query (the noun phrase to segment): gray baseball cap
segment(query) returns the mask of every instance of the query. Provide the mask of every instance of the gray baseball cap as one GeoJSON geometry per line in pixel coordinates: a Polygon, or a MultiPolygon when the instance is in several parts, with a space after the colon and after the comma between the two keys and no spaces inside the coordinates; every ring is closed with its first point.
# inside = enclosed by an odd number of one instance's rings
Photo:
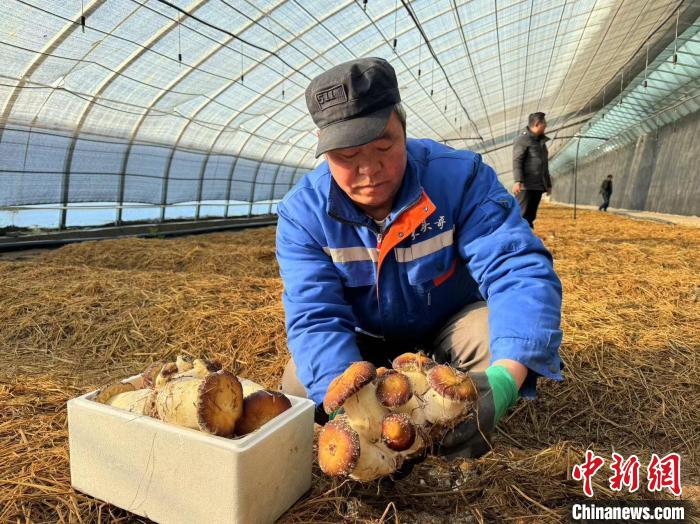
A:
{"type": "Polygon", "coordinates": [[[357,59],[337,65],[313,79],[306,90],[306,103],[313,120],[319,129],[319,138],[315,157],[334,149],[359,146],[375,140],[385,128],[395,105],[401,101],[396,75],[392,66],[384,59],[371,57],[357,59]]]}

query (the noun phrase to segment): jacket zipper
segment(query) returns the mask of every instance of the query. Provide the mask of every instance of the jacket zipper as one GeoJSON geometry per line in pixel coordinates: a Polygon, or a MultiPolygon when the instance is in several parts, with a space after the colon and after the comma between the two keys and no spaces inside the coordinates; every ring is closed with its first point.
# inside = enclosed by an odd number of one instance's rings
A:
{"type": "Polygon", "coordinates": [[[385,337],[382,335],[378,335],[373,333],[367,332],[369,331],[364,330],[358,326],[355,327],[355,332],[358,333],[365,334],[363,335],[368,336],[376,339],[385,340],[385,337]]]}
{"type": "MultiPolygon", "coordinates": [[[[398,214],[396,216],[392,224],[403,214],[411,207],[417,203],[421,199],[423,192],[421,191],[420,195],[415,199],[405,206],[403,210],[398,214]]],[[[378,253],[381,248],[381,244],[383,239],[383,233],[378,233],[377,238],[377,247],[378,253]]],[[[385,227],[385,231],[392,226],[390,225],[385,227]]],[[[377,280],[377,291],[378,289],[379,283],[377,280]]]]}
{"type": "MultiPolygon", "coordinates": [[[[405,206],[405,208],[395,217],[394,221],[400,217],[403,213],[418,202],[424,193],[421,191],[418,197],[405,206]]],[[[365,225],[363,224],[359,224],[344,219],[334,214],[329,215],[343,223],[351,225],[365,225]]],[[[377,293],[377,303],[381,320],[381,303],[379,289],[379,282],[377,277],[376,287],[377,293]]],[[[377,235],[377,250],[379,254],[381,247],[384,235],[380,231],[377,235]]],[[[430,297],[429,299],[429,306],[430,304],[430,297]]],[[[377,270],[378,268],[378,262],[377,264],[377,270]]]]}
{"type": "MultiPolygon", "coordinates": [[[[423,194],[423,191],[421,191],[420,195],[415,199],[404,207],[404,209],[395,217],[394,222],[404,213],[411,207],[417,203],[421,198],[423,194]]],[[[379,274],[377,273],[376,291],[378,311],[379,312],[380,320],[381,322],[381,301],[379,289],[379,279],[378,281],[379,274]]],[[[384,235],[381,232],[377,234],[377,247],[378,257],[380,251],[384,235]]],[[[428,299],[428,305],[430,305],[430,296],[428,299]]],[[[386,231],[390,226],[385,227],[384,231],[386,231]]],[[[379,268],[379,266],[377,262],[377,272],[379,268]]]]}
{"type": "Polygon", "coordinates": [[[379,275],[378,271],[379,269],[379,253],[381,249],[381,246],[383,238],[383,235],[380,231],[377,235],[377,255],[378,259],[377,263],[376,284],[376,292],[378,308],[380,312],[380,318],[381,320],[380,300],[379,287],[379,283],[378,279],[379,275]]]}

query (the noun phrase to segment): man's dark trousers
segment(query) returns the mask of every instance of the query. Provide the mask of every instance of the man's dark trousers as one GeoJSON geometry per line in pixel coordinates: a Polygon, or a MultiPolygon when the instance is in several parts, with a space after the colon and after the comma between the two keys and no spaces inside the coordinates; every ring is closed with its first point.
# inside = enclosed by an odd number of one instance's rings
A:
{"type": "Polygon", "coordinates": [[[603,203],[599,206],[599,210],[606,211],[607,211],[610,201],[611,196],[611,192],[606,191],[602,191],[601,193],[603,198],[603,203]]]}
{"type": "Polygon", "coordinates": [[[536,218],[538,208],[544,191],[538,190],[529,190],[525,189],[517,193],[516,197],[520,205],[521,211],[521,216],[526,219],[530,227],[534,229],[534,222],[536,218]]]}

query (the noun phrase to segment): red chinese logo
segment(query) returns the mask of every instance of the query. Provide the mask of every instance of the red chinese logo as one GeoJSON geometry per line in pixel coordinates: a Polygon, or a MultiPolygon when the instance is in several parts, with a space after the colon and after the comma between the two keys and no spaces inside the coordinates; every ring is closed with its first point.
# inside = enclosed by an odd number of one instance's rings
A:
{"type": "Polygon", "coordinates": [[[647,469],[648,475],[648,491],[660,491],[664,488],[668,488],[671,493],[676,496],[680,496],[682,491],[680,480],[680,455],[677,453],[670,453],[661,459],[654,453],[647,469]]]}
{"type": "Polygon", "coordinates": [[[631,455],[625,462],[620,454],[612,452],[613,462],[610,467],[614,473],[609,479],[610,488],[614,491],[621,491],[623,486],[627,486],[630,493],[635,492],[639,487],[639,476],[640,462],[636,455],[631,455]]]}
{"type": "Polygon", "coordinates": [[[592,482],[592,478],[599,469],[603,466],[605,462],[603,458],[595,455],[591,450],[587,450],[585,460],[583,464],[574,466],[572,473],[573,478],[576,480],[583,480],[584,484],[583,487],[584,494],[589,497],[593,497],[592,482]]]}
{"type": "MultiPolygon", "coordinates": [[[[675,496],[680,496],[682,492],[680,477],[680,455],[676,453],[670,453],[662,458],[654,453],[647,467],[647,489],[651,492],[667,489],[675,496]]],[[[625,486],[631,494],[640,488],[640,461],[636,455],[632,455],[625,460],[622,456],[617,453],[613,452],[610,468],[613,473],[608,479],[610,488],[614,491],[621,491],[625,486]]],[[[604,466],[605,458],[595,455],[591,450],[587,450],[584,462],[573,467],[572,476],[575,480],[583,481],[583,493],[589,497],[593,496],[592,478],[604,466]]]]}

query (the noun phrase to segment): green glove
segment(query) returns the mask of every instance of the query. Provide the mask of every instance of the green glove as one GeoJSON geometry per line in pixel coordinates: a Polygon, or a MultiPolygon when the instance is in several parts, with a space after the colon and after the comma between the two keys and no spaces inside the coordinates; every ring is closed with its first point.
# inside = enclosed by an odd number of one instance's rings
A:
{"type": "Polygon", "coordinates": [[[515,380],[511,374],[504,366],[498,365],[488,367],[485,373],[488,379],[488,382],[493,394],[493,401],[495,409],[494,422],[494,428],[509,408],[515,405],[519,396],[519,392],[515,380]]]}
{"type": "Polygon", "coordinates": [[[518,389],[513,377],[505,367],[498,365],[492,365],[484,372],[471,372],[467,374],[473,379],[479,393],[479,397],[472,417],[458,425],[444,436],[438,448],[439,452],[449,458],[462,457],[469,457],[474,458],[482,455],[488,451],[490,447],[487,438],[508,409],[516,403],[519,395],[518,389]]]}

